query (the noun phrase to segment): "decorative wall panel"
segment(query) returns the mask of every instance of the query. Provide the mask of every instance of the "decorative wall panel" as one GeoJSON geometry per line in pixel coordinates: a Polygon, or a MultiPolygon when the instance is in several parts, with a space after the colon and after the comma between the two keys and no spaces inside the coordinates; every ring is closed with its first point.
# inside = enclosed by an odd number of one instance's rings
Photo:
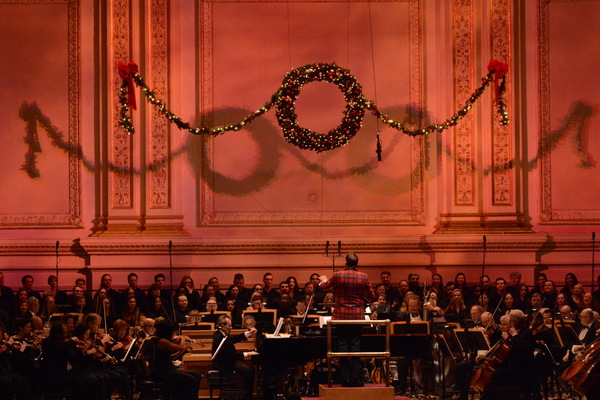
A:
{"type": "MultiPolygon", "coordinates": [[[[201,109],[204,127],[214,127],[236,122],[263,105],[277,89],[286,71],[315,62],[334,62],[350,71],[362,85],[366,97],[375,101],[379,108],[415,128],[427,118],[423,97],[423,4],[417,0],[394,1],[274,2],[249,1],[237,2],[214,0],[201,2],[200,17],[201,109]]],[[[318,224],[353,225],[424,224],[423,157],[423,138],[412,139],[382,125],[371,116],[365,116],[362,129],[346,147],[320,154],[298,149],[284,141],[272,112],[252,122],[247,129],[204,140],[199,212],[199,225],[313,225],[318,224]],[[378,163],[375,153],[375,136],[379,130],[383,141],[383,161],[378,163]]],[[[318,132],[325,132],[339,124],[339,110],[345,106],[338,91],[323,83],[311,83],[304,86],[296,105],[299,123],[318,132]]]]}
{"type": "MultiPolygon", "coordinates": [[[[470,97],[474,87],[473,76],[474,61],[473,12],[472,0],[456,0],[454,4],[453,39],[454,46],[453,50],[454,72],[454,109],[462,108],[466,100],[470,97]]],[[[455,206],[474,206],[476,192],[475,188],[474,129],[474,115],[469,112],[454,129],[455,175],[454,181],[455,189],[455,206]]]]}
{"type": "MultiPolygon", "coordinates": [[[[150,147],[152,168],[150,170],[151,175],[150,182],[150,208],[168,208],[170,204],[170,152],[169,129],[168,121],[157,110],[153,108],[151,120],[151,140],[150,147]]],[[[168,0],[152,0],[150,10],[150,60],[152,75],[151,85],[157,97],[169,103],[168,82],[168,25],[168,0]]]]}
{"type": "Polygon", "coordinates": [[[600,209],[598,201],[600,194],[600,186],[596,184],[598,180],[597,156],[600,152],[600,139],[592,133],[600,130],[600,117],[596,114],[599,106],[597,93],[600,86],[600,78],[591,62],[590,55],[600,53],[600,45],[596,39],[600,34],[600,27],[597,23],[597,18],[600,14],[600,0],[540,0],[538,4],[539,20],[539,90],[538,95],[540,142],[538,151],[540,163],[541,185],[539,194],[541,203],[540,222],[562,224],[587,224],[600,222],[600,209]]]}
{"type": "Polygon", "coordinates": [[[0,78],[2,82],[2,91],[0,95],[0,111],[2,146],[0,150],[0,178],[3,188],[0,198],[0,228],[78,228],[82,225],[81,212],[80,129],[79,125],[80,83],[79,0],[16,1],[0,0],[0,53],[3,61],[0,65],[0,78]]]}
{"type": "Polygon", "coordinates": [[[116,66],[118,62],[129,62],[131,58],[130,5],[128,0],[111,0],[111,39],[110,46],[112,59],[110,59],[108,76],[113,88],[113,105],[112,114],[113,118],[112,141],[112,162],[115,166],[114,172],[110,174],[112,182],[111,207],[118,209],[130,209],[133,205],[133,162],[132,153],[133,149],[132,138],[125,130],[118,127],[118,121],[120,114],[120,105],[119,101],[121,81],[117,72],[116,66]]]}
{"type": "MultiPolygon", "coordinates": [[[[513,204],[514,196],[514,173],[512,160],[514,156],[512,133],[511,126],[497,123],[498,117],[496,110],[493,110],[492,135],[492,189],[492,205],[497,206],[509,206],[513,204]]],[[[490,28],[492,54],[490,59],[496,59],[512,65],[510,44],[511,30],[510,0],[492,0],[490,28]]],[[[511,73],[506,77],[506,98],[510,99],[512,94],[511,73]]],[[[513,115],[510,105],[508,109],[509,115],[513,115]]],[[[509,101],[509,105],[513,103],[509,101]]]]}

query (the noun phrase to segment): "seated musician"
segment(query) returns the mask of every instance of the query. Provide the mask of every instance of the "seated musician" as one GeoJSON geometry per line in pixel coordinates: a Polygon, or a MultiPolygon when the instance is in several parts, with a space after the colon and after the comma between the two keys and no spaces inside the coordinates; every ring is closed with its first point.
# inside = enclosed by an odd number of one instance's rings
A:
{"type": "MultiPolygon", "coordinates": [[[[483,312],[481,315],[481,323],[485,330],[486,335],[490,344],[490,346],[494,346],[502,337],[502,331],[499,325],[495,324],[493,314],[489,312],[483,312]]],[[[508,326],[508,315],[506,321],[508,326]]]]}
{"type": "Polygon", "coordinates": [[[155,326],[157,339],[154,343],[154,357],[151,358],[150,369],[150,375],[152,379],[166,384],[167,388],[173,399],[190,400],[197,400],[200,383],[200,375],[196,372],[183,370],[176,367],[172,361],[190,348],[190,343],[182,338],[175,335],[179,325],[175,321],[165,319],[157,322],[155,326]]]}
{"type": "Polygon", "coordinates": [[[492,373],[491,381],[487,389],[491,389],[501,387],[521,387],[531,383],[535,372],[534,356],[535,342],[532,334],[528,327],[528,321],[524,314],[515,310],[509,314],[508,342],[510,343],[511,349],[497,370],[492,373]]]}
{"type": "Polygon", "coordinates": [[[600,324],[594,318],[593,310],[588,308],[581,311],[579,315],[579,322],[575,328],[577,334],[582,344],[573,345],[564,357],[562,361],[570,361],[579,354],[590,344],[595,340],[597,331],[600,327],[600,324]]]}
{"type": "Polygon", "coordinates": [[[421,306],[419,296],[413,295],[407,298],[407,311],[400,311],[397,315],[398,321],[405,321],[409,322],[416,321],[424,321],[423,312],[421,306]]]}
{"type": "Polygon", "coordinates": [[[253,328],[239,335],[232,337],[229,336],[232,328],[231,318],[226,315],[220,315],[216,324],[217,329],[213,335],[212,348],[213,368],[217,370],[224,376],[231,377],[234,372],[242,377],[242,387],[245,392],[245,399],[251,399],[253,390],[254,376],[254,369],[250,366],[241,362],[245,357],[259,354],[254,351],[238,353],[235,348],[235,343],[245,340],[256,334],[256,329],[253,328]]]}
{"type": "Polygon", "coordinates": [[[151,318],[145,318],[142,323],[142,329],[137,333],[136,337],[140,339],[144,339],[148,337],[154,336],[155,330],[155,320],[151,318]]]}

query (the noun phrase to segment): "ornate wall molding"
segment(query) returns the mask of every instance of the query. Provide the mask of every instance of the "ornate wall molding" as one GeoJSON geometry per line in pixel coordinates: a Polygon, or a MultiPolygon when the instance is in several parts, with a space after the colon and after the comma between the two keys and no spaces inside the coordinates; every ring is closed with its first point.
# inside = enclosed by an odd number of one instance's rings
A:
{"type": "MultiPolygon", "coordinates": [[[[551,85],[550,56],[550,21],[551,3],[586,3],[590,2],[597,3],[599,0],[538,0],[537,4],[538,20],[538,56],[537,61],[538,85],[538,96],[539,132],[540,138],[539,143],[540,155],[539,159],[540,173],[540,224],[596,224],[600,222],[600,209],[596,208],[580,209],[558,209],[554,206],[552,182],[553,173],[552,162],[553,134],[551,126],[551,85]]],[[[562,171],[554,171],[558,174],[562,171]]]]}
{"type": "MultiPolygon", "coordinates": [[[[173,242],[172,255],[241,255],[256,254],[275,255],[322,254],[324,249],[322,241],[272,238],[267,241],[239,238],[235,240],[214,240],[183,238],[173,242]]],[[[373,239],[367,240],[349,238],[343,240],[343,252],[350,248],[360,254],[391,253],[397,254],[418,253],[482,253],[481,236],[470,235],[464,238],[433,235],[426,236],[411,236],[389,237],[384,240],[373,239]]],[[[491,253],[532,252],[586,252],[591,254],[592,242],[589,237],[582,235],[542,235],[538,234],[528,235],[517,234],[515,235],[488,235],[486,251],[491,253]]],[[[59,256],[74,255],[78,251],[84,251],[87,256],[112,255],[116,256],[131,255],[169,255],[168,241],[153,239],[138,240],[134,239],[125,240],[85,238],[77,242],[76,248],[71,242],[60,242],[59,256]]],[[[5,242],[0,241],[0,256],[55,256],[55,242],[32,241],[5,242]]]]}
{"type": "MultiPolygon", "coordinates": [[[[454,82],[454,91],[455,95],[454,108],[462,108],[465,102],[471,95],[474,85],[474,69],[473,7],[472,0],[455,0],[453,15],[453,40],[454,82]]],[[[472,206],[475,202],[475,180],[474,161],[475,147],[473,134],[474,130],[474,117],[470,112],[460,123],[454,127],[454,149],[455,154],[454,161],[454,203],[458,206],[472,206]]]]}
{"type": "MultiPolygon", "coordinates": [[[[157,110],[153,108],[151,119],[151,164],[158,167],[151,169],[150,190],[150,208],[168,209],[171,203],[170,188],[171,181],[170,176],[171,172],[170,151],[170,142],[169,138],[170,126],[165,118],[157,110]]],[[[150,60],[152,80],[151,85],[158,98],[163,99],[169,105],[169,91],[168,82],[169,78],[168,63],[168,30],[169,26],[168,19],[168,0],[152,0],[150,8],[150,60]]]]}
{"type": "MultiPolygon", "coordinates": [[[[497,114],[492,110],[492,147],[493,151],[492,172],[492,205],[497,206],[512,206],[514,201],[514,166],[512,162],[514,156],[512,132],[511,125],[501,125],[496,122],[497,114]]],[[[507,63],[512,66],[510,41],[511,33],[511,9],[509,0],[493,0],[492,4],[490,25],[491,31],[491,59],[497,59],[507,63]]],[[[506,80],[506,96],[509,100],[512,94],[511,75],[509,74],[506,80]]],[[[509,115],[513,115],[510,106],[514,103],[508,100],[509,108],[509,115]]]]}
{"type": "MultiPolygon", "coordinates": [[[[410,209],[394,211],[341,211],[331,210],[315,212],[277,211],[251,212],[238,211],[232,212],[220,212],[215,209],[215,196],[207,181],[214,179],[211,175],[214,149],[212,140],[203,140],[202,155],[202,170],[200,187],[199,226],[239,225],[244,226],[287,225],[314,225],[318,224],[341,225],[421,225],[425,223],[423,174],[424,168],[424,142],[422,137],[410,139],[410,209]]],[[[424,9],[423,0],[384,0],[376,2],[406,3],[408,7],[407,24],[408,22],[409,104],[413,110],[421,111],[425,109],[423,91],[423,31],[424,9]]],[[[202,124],[206,126],[212,126],[213,122],[207,112],[214,109],[212,67],[213,69],[213,5],[231,0],[202,0],[199,19],[201,40],[200,62],[201,70],[201,87],[203,91],[201,98],[202,124]]],[[[410,123],[416,125],[423,122],[423,112],[412,113],[410,123]]],[[[350,0],[354,2],[367,2],[367,0],[350,0]]],[[[259,2],[255,0],[245,1],[239,3],[259,2]]],[[[302,4],[306,0],[293,0],[302,4]]],[[[274,1],[288,4],[287,1],[274,1]]],[[[343,3],[348,1],[335,0],[343,3]]]]}
{"type": "Polygon", "coordinates": [[[116,66],[118,62],[129,62],[131,57],[130,6],[129,0],[111,0],[110,4],[111,22],[111,30],[110,45],[111,55],[108,68],[110,72],[108,78],[112,88],[111,109],[112,113],[111,118],[113,129],[108,130],[113,134],[110,142],[112,153],[112,162],[116,169],[110,176],[112,181],[111,206],[116,209],[128,209],[133,207],[133,161],[132,154],[133,148],[132,137],[118,126],[120,107],[119,103],[121,80],[117,72],[116,66]]]}
{"type": "MultiPolygon", "coordinates": [[[[67,91],[68,129],[67,133],[69,146],[75,149],[80,148],[80,54],[81,50],[80,35],[80,0],[0,0],[0,7],[4,4],[20,4],[31,6],[47,4],[58,5],[65,5],[67,9],[67,31],[68,35],[66,44],[68,61],[67,91]]],[[[68,155],[68,213],[58,213],[34,214],[29,213],[19,214],[0,214],[0,229],[7,228],[81,228],[83,223],[81,217],[81,175],[80,154],[76,151],[70,151],[68,155]]],[[[52,23],[62,23],[62,21],[55,21],[52,23]]],[[[28,29],[25,25],[23,29],[28,29]]]]}

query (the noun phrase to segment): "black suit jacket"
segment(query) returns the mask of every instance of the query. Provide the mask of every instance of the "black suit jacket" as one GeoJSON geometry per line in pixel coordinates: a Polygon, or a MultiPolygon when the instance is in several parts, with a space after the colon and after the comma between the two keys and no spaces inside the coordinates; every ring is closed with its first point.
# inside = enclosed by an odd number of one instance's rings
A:
{"type": "MultiPolygon", "coordinates": [[[[591,325],[587,332],[582,340],[581,340],[584,345],[588,345],[592,343],[594,341],[596,337],[596,331],[600,328],[600,324],[598,322],[594,321],[591,325]]],[[[578,326],[576,331],[578,335],[584,327],[585,326],[579,325],[578,326]]]]}
{"type": "MultiPolygon", "coordinates": [[[[234,371],[234,366],[236,361],[242,361],[244,358],[242,353],[238,353],[235,348],[235,343],[246,340],[246,337],[243,333],[232,337],[226,337],[225,341],[221,347],[217,355],[213,360],[213,368],[219,370],[224,375],[232,375],[234,371]]],[[[214,354],[225,336],[220,330],[216,330],[213,335],[212,349],[211,354],[214,354]]]]}

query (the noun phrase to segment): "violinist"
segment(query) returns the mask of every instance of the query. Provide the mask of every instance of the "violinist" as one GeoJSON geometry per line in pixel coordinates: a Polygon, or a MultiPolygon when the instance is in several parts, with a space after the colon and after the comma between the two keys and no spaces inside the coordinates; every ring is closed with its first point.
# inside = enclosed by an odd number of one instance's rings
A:
{"type": "Polygon", "coordinates": [[[156,332],[156,338],[153,342],[154,346],[154,356],[150,362],[150,377],[154,380],[165,383],[168,391],[174,399],[187,400],[196,400],[198,396],[198,392],[200,383],[200,375],[193,371],[186,371],[176,368],[172,361],[174,357],[186,351],[190,348],[191,344],[183,338],[174,335],[178,329],[178,325],[175,321],[163,319],[155,324],[156,332]]]}
{"type": "Polygon", "coordinates": [[[76,343],[68,338],[67,326],[61,321],[57,321],[52,324],[50,329],[49,336],[42,342],[42,349],[44,356],[42,360],[42,368],[43,384],[46,394],[59,394],[63,388],[68,387],[75,390],[78,399],[89,400],[104,400],[99,398],[101,388],[98,381],[93,379],[88,375],[76,368],[70,368],[74,365],[77,365],[77,354],[81,351],[76,348],[76,343]]]}
{"type": "Polygon", "coordinates": [[[41,394],[41,388],[39,385],[41,378],[40,372],[36,365],[35,360],[40,354],[42,337],[32,333],[33,330],[31,321],[18,317],[15,321],[15,326],[17,333],[8,339],[6,343],[11,347],[12,355],[13,371],[27,379],[29,386],[37,397],[41,394]]]}
{"type": "Polygon", "coordinates": [[[107,349],[117,344],[116,341],[109,334],[99,332],[101,318],[98,314],[92,313],[85,317],[85,323],[90,329],[90,337],[99,355],[96,359],[95,368],[110,377],[110,381],[112,385],[118,386],[122,395],[128,396],[131,390],[129,383],[129,378],[127,369],[117,363],[115,358],[109,355],[107,349]]]}
{"type": "Polygon", "coordinates": [[[4,325],[0,324],[0,399],[5,399],[28,400],[33,399],[32,395],[30,391],[28,381],[22,376],[13,370],[11,359],[11,346],[6,343],[7,336],[4,330],[4,325]]]}
{"type": "Polygon", "coordinates": [[[482,325],[485,329],[485,333],[491,346],[494,346],[502,337],[502,331],[499,325],[495,324],[493,314],[489,312],[483,312],[481,315],[481,321],[482,325]]]}
{"type": "Polygon", "coordinates": [[[124,358],[129,348],[133,343],[133,339],[129,333],[129,324],[125,321],[121,319],[117,319],[113,325],[113,332],[111,345],[107,349],[109,354],[118,360],[120,360],[124,358]]]}
{"type": "Polygon", "coordinates": [[[140,339],[145,339],[149,337],[154,336],[155,332],[155,320],[151,318],[145,318],[142,323],[142,329],[137,333],[136,337],[140,339]]]}
{"type": "Polygon", "coordinates": [[[90,337],[90,328],[84,324],[78,324],[75,328],[71,340],[77,349],[71,363],[72,365],[86,380],[94,382],[97,386],[99,391],[98,396],[99,400],[106,400],[110,399],[110,394],[117,383],[112,381],[110,375],[95,368],[96,357],[108,357],[95,347],[90,337]]]}

